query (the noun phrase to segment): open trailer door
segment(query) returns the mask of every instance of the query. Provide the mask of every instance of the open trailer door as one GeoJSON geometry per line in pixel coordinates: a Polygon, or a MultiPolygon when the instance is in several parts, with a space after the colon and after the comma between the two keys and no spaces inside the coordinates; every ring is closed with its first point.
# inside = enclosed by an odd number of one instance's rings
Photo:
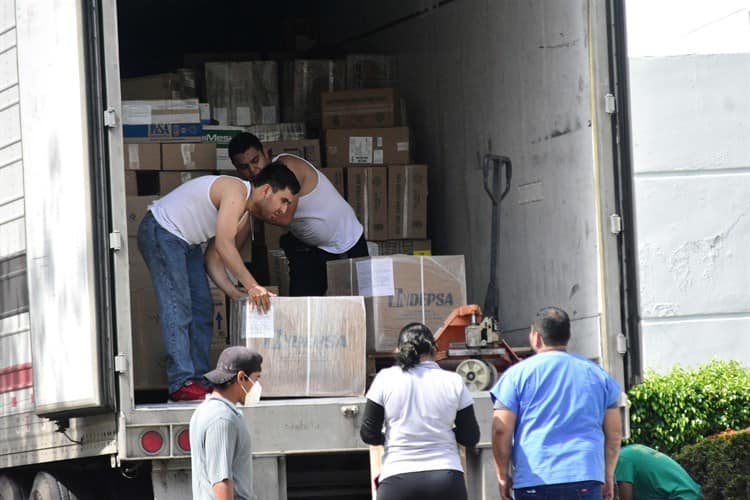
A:
{"type": "Polygon", "coordinates": [[[103,121],[100,61],[99,11],[96,1],[52,0],[16,0],[19,78],[24,174],[28,278],[34,400],[37,415],[64,417],[97,412],[111,406],[113,390],[110,363],[112,359],[108,235],[105,181],[107,169],[102,147],[103,121]]]}

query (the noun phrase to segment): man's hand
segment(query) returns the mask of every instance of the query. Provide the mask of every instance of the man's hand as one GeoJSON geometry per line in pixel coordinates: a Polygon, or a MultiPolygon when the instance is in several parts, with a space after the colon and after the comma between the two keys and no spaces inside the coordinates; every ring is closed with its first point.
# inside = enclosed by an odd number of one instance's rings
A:
{"type": "Polygon", "coordinates": [[[265,313],[270,307],[270,296],[277,296],[260,285],[256,284],[248,290],[248,302],[251,310],[256,309],[260,310],[265,313]]]}
{"type": "Polygon", "coordinates": [[[506,475],[506,479],[502,479],[498,478],[499,489],[501,500],[511,500],[512,482],[512,477],[506,475]]]}
{"type": "Polygon", "coordinates": [[[603,500],[613,500],[614,496],[613,478],[608,477],[602,487],[602,496],[603,500]]]}

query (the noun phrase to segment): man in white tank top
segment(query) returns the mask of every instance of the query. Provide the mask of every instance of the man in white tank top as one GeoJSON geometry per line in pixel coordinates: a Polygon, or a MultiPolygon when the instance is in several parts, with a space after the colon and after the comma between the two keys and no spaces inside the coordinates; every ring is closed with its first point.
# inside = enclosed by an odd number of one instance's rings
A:
{"type": "Polygon", "coordinates": [[[267,150],[253,134],[241,133],[234,137],[229,145],[229,155],[240,176],[249,180],[254,178],[271,162],[281,162],[293,172],[300,184],[299,196],[284,215],[276,218],[270,223],[289,228],[289,233],[281,237],[281,245],[289,261],[290,273],[290,296],[312,296],[325,295],[327,288],[327,261],[343,257],[354,258],[368,256],[363,227],[351,207],[324,175],[305,159],[289,154],[280,154],[271,160],[267,150]]]}
{"type": "MultiPolygon", "coordinates": [[[[167,373],[170,401],[186,401],[203,399],[207,392],[201,383],[203,376],[209,369],[209,351],[213,333],[212,322],[213,304],[206,275],[207,268],[200,245],[211,240],[215,259],[233,274],[247,291],[251,304],[266,311],[269,306],[269,292],[259,284],[245,266],[235,244],[248,232],[250,215],[267,221],[283,216],[295,200],[300,187],[295,175],[284,164],[277,163],[269,165],[252,183],[228,176],[202,176],[187,182],[154,202],[138,228],[138,245],[151,274],[159,308],[161,328],[167,357],[167,373]]],[[[233,286],[227,292],[235,297],[241,292],[233,286]]]]}

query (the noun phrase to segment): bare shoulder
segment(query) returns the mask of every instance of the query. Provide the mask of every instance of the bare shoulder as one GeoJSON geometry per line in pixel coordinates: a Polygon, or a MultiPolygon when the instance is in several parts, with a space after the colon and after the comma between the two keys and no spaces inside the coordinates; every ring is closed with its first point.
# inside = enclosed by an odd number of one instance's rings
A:
{"type": "Polygon", "coordinates": [[[306,187],[311,181],[313,184],[313,188],[317,180],[317,175],[313,175],[315,170],[305,161],[299,158],[292,156],[280,156],[279,161],[288,167],[294,174],[299,182],[304,192],[306,187]]]}
{"type": "Polygon", "coordinates": [[[210,195],[213,203],[218,206],[220,201],[224,199],[230,199],[239,198],[243,200],[247,197],[247,187],[244,181],[240,179],[227,176],[220,176],[211,184],[210,195]]]}

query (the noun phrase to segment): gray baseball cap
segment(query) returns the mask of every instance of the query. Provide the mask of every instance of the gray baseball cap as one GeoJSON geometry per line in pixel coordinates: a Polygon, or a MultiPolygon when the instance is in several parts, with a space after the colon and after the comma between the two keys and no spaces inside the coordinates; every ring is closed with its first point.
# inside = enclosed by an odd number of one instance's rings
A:
{"type": "Polygon", "coordinates": [[[244,346],[232,346],[223,350],[218,359],[217,365],[215,369],[206,373],[204,376],[210,383],[219,385],[223,384],[235,377],[240,370],[244,371],[248,375],[255,372],[260,372],[263,358],[260,354],[244,346]]]}

